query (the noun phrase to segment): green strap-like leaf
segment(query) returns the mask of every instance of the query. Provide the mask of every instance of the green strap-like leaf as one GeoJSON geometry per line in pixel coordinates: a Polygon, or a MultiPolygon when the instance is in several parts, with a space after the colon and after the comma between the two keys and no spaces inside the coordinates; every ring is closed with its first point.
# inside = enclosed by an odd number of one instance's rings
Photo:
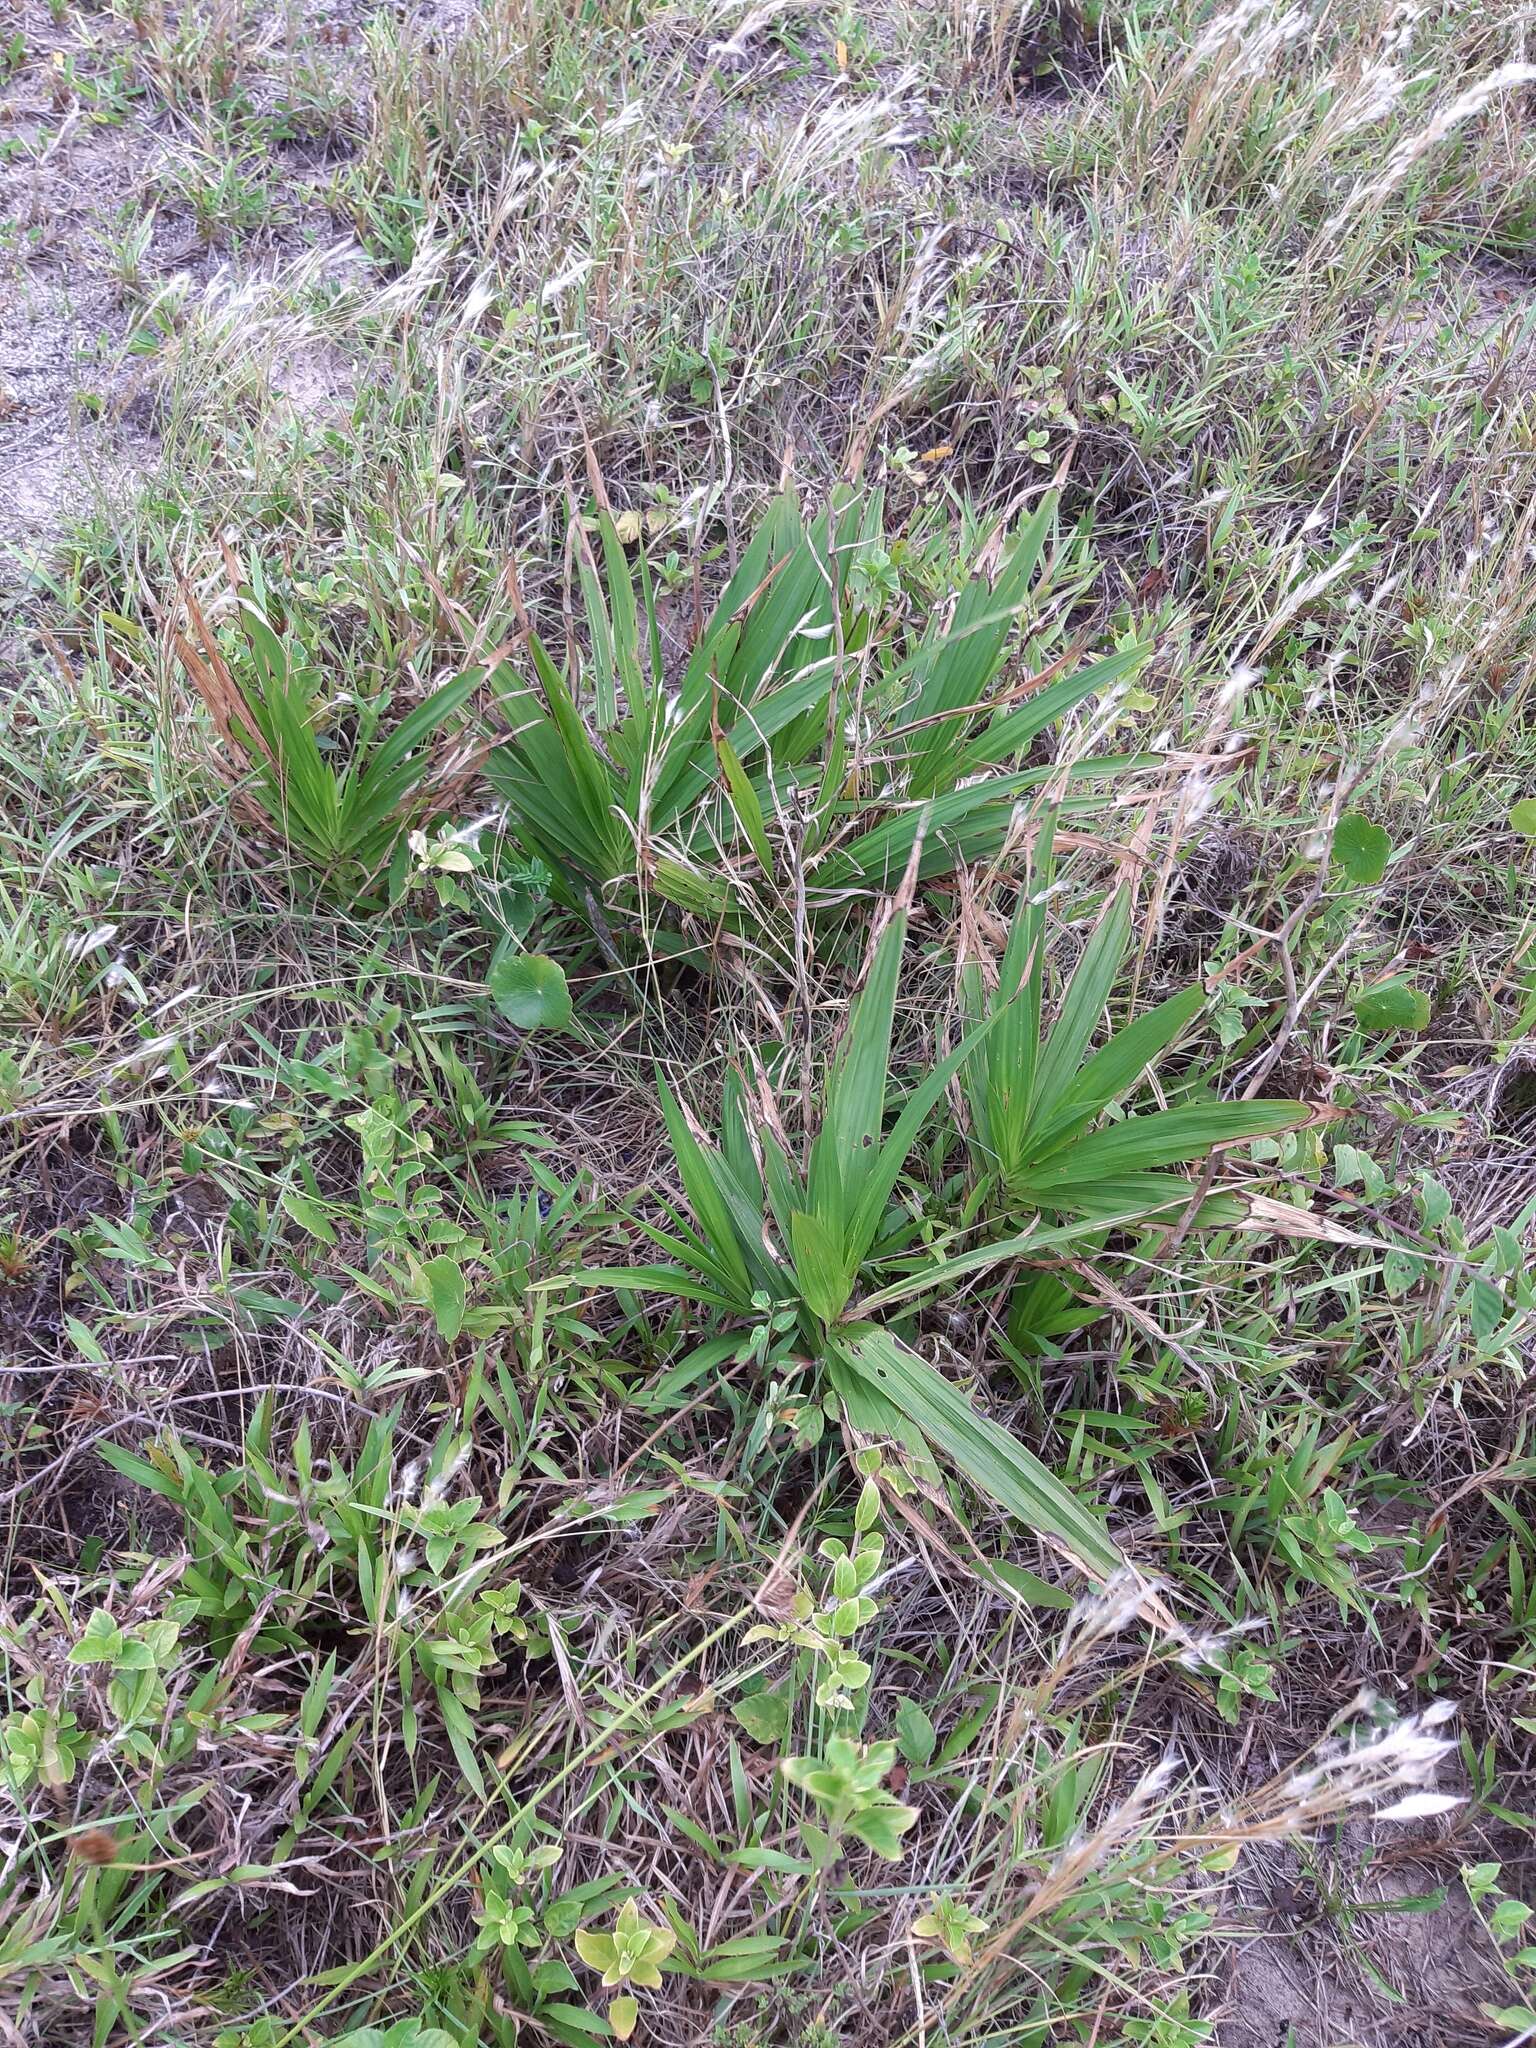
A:
{"type": "Polygon", "coordinates": [[[994,585],[977,578],[963,592],[946,633],[925,643],[912,664],[921,680],[903,715],[917,726],[908,743],[908,796],[921,799],[953,785],[966,737],[1002,663],[1006,646],[1029,590],[1055,511],[1054,495],[1050,493],[1022,529],[994,585]]]}
{"type": "Polygon", "coordinates": [[[1121,649],[1053,682],[1012,709],[998,714],[982,733],[967,744],[956,763],[956,779],[1018,758],[1044,729],[1089,696],[1098,694],[1129,678],[1144,667],[1154,649],[1150,641],[1121,649]]]}
{"type": "Polygon", "coordinates": [[[1131,1090],[1136,1081],[1198,1014],[1205,998],[1198,985],[1158,1005],[1121,1030],[1080,1068],[1054,1102],[1042,1102],[1029,1132],[1029,1158],[1032,1163],[1052,1153],[1131,1090]]]}
{"type": "Polygon", "coordinates": [[[823,1324],[831,1324],[843,1312],[852,1286],[853,1274],[844,1260],[842,1244],[814,1212],[796,1211],[791,1215],[791,1241],[798,1289],[802,1300],[823,1324]]]}
{"type": "Polygon", "coordinates": [[[854,1003],[843,1046],[827,1082],[823,1121],[811,1154],[808,1179],[810,1206],[841,1248],[846,1242],[849,1219],[877,1162],[877,1149],[884,1116],[896,996],[906,929],[905,914],[895,915],[877,946],[866,982],[854,1003]]]}
{"type": "Polygon", "coordinates": [[[898,1445],[906,1462],[924,1484],[937,1488],[942,1476],[929,1444],[919,1428],[875,1385],[874,1380],[843,1359],[836,1348],[829,1351],[825,1360],[828,1383],[841,1402],[849,1423],[861,1436],[898,1445]]]}
{"type": "Polygon", "coordinates": [[[421,745],[466,703],[484,678],[482,669],[472,669],[461,674],[436,690],[402,720],[380,744],[370,759],[367,776],[393,768],[421,745]]]}
{"type": "Polygon", "coordinates": [[[1129,941],[1131,922],[1129,892],[1119,888],[1089,939],[1066,990],[1055,1023],[1037,1068],[1034,1099],[1039,1111],[1049,1112],[1066,1094],[1080,1068],[1084,1054],[1105,1007],[1129,941]]]}
{"type": "MultiPolygon", "coordinates": [[[[682,1267],[659,1265],[637,1265],[631,1267],[583,1268],[569,1277],[574,1283],[583,1286],[665,1293],[729,1311],[738,1310],[740,1302],[711,1287],[682,1267]]],[[[564,1282],[546,1283],[557,1286],[564,1282]]]]}
{"type": "Polygon", "coordinates": [[[1130,1226],[1186,1208],[1197,1192],[1195,1183],[1181,1174],[1146,1171],[1074,1180],[1054,1177],[1048,1165],[1009,1185],[1008,1193],[1018,1209],[1043,1209],[1130,1226]]]}
{"type": "Polygon", "coordinates": [[[1039,822],[1034,854],[1023,884],[1001,964],[998,986],[990,1007],[996,1023],[990,1039],[966,1059],[964,1069],[976,1140],[1006,1176],[1028,1157],[1026,1146],[1034,1097],[1034,1076],[1039,1059],[1044,957],[1044,910],[1053,868],[1055,813],[1047,810],[1039,822]]]}
{"type": "Polygon", "coordinates": [[[856,1270],[874,1242],[896,1182],[927,1116],[961,1065],[997,1026],[1000,1017],[996,1012],[978,1025],[912,1089],[866,1177],[847,1227],[847,1243],[856,1270]]]}
{"type": "Polygon", "coordinates": [[[717,1262],[740,1292],[741,1301],[750,1298],[754,1285],[737,1236],[730,1208],[714,1171],[718,1156],[709,1156],[689,1128],[681,1107],[663,1078],[658,1074],[658,1089],[664,1118],[684,1190],[696,1221],[717,1262]]]}
{"type": "Polygon", "coordinates": [[[1263,1136],[1273,1136],[1309,1121],[1313,1111],[1299,1101],[1274,1101],[1201,1103],[1135,1117],[1071,1142],[1044,1162],[1044,1174],[1057,1184],[1070,1185],[1201,1160],[1215,1146],[1263,1136]]]}
{"type": "Polygon", "coordinates": [[[868,1381],[953,1464],[971,1485],[1033,1529],[1057,1541],[1092,1574],[1104,1578],[1126,1562],[1100,1522],[1064,1484],[1006,1430],[978,1412],[950,1382],[881,1326],[870,1324],[848,1331],[839,1339],[838,1352],[846,1366],[868,1381]]]}
{"type": "Polygon", "coordinates": [[[764,875],[771,878],[773,873],[773,857],[767,837],[762,805],[741,761],[723,734],[715,741],[732,811],[764,875]]]}

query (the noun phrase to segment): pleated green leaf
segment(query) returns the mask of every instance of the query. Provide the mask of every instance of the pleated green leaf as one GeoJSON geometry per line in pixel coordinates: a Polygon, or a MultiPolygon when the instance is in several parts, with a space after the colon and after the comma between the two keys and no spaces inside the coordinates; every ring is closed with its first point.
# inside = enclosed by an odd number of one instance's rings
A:
{"type": "Polygon", "coordinates": [[[956,1387],[880,1325],[868,1324],[844,1332],[836,1347],[843,1366],[885,1398],[976,1489],[1008,1513],[1060,1544],[1089,1572],[1101,1579],[1124,1565],[1125,1558],[1095,1515],[1005,1428],[979,1413],[956,1387]]]}

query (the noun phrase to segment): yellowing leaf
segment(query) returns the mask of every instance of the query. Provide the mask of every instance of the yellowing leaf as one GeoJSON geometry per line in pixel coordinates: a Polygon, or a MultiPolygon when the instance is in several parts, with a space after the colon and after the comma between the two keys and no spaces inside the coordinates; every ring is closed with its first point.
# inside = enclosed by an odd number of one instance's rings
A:
{"type": "Polygon", "coordinates": [[[581,1928],[576,1933],[574,1939],[578,1955],[593,1969],[605,1971],[612,1967],[616,1955],[615,1944],[612,1936],[581,1928]]]}
{"type": "MultiPolygon", "coordinates": [[[[657,531],[655,513],[648,516],[638,509],[628,509],[611,515],[611,528],[614,535],[623,546],[637,545],[648,525],[652,531],[657,531]]],[[[584,516],[580,523],[585,532],[600,533],[603,529],[603,519],[599,516],[584,516]]]]}
{"type": "Polygon", "coordinates": [[[745,1697],[733,1706],[731,1714],[753,1742],[768,1745],[778,1745],[787,1733],[790,1717],[790,1702],[782,1692],[762,1691],[745,1697]]]}

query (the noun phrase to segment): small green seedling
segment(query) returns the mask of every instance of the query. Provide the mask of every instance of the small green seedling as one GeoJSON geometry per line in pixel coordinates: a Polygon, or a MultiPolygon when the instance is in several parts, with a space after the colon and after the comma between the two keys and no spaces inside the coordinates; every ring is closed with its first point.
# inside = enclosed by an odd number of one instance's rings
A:
{"type": "MultiPolygon", "coordinates": [[[[676,1947],[677,1937],[673,1930],[643,1921],[637,1901],[629,1898],[619,1912],[611,1930],[607,1933],[579,1930],[574,1937],[578,1954],[591,1968],[601,1971],[604,1988],[633,1985],[647,1990],[661,1986],[660,1966],[676,1947]]],[[[609,2003],[608,2022],[620,2040],[630,2039],[638,2020],[638,2003],[627,1991],[609,2003]]]]}
{"type": "Polygon", "coordinates": [[[815,1862],[823,1868],[835,1858],[844,1836],[852,1836],[886,1860],[897,1861],[903,1854],[902,1838],[919,1820],[918,1809],[900,1802],[883,1784],[896,1762],[896,1746],[892,1741],[860,1746],[847,1736],[833,1735],[821,1756],[785,1758],[780,1767],[786,1777],[813,1800],[826,1821],[826,1831],[802,1822],[802,1832],[815,1862]]]}

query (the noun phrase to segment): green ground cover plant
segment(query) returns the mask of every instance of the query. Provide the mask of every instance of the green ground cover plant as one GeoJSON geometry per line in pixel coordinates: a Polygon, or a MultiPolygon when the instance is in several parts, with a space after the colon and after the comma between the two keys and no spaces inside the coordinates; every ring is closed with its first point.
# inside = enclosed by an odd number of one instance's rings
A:
{"type": "Polygon", "coordinates": [[[1530,12],[1330,0],[1003,1],[490,0],[476,9],[16,4],[0,26],[0,268],[22,316],[0,403],[13,487],[0,515],[0,1508],[0,2034],[29,2048],[585,2048],[617,2038],[685,2048],[1432,2048],[1530,2037],[1536,1530],[1532,1507],[1536,749],[1531,736],[1536,325],[1530,12]]]}

